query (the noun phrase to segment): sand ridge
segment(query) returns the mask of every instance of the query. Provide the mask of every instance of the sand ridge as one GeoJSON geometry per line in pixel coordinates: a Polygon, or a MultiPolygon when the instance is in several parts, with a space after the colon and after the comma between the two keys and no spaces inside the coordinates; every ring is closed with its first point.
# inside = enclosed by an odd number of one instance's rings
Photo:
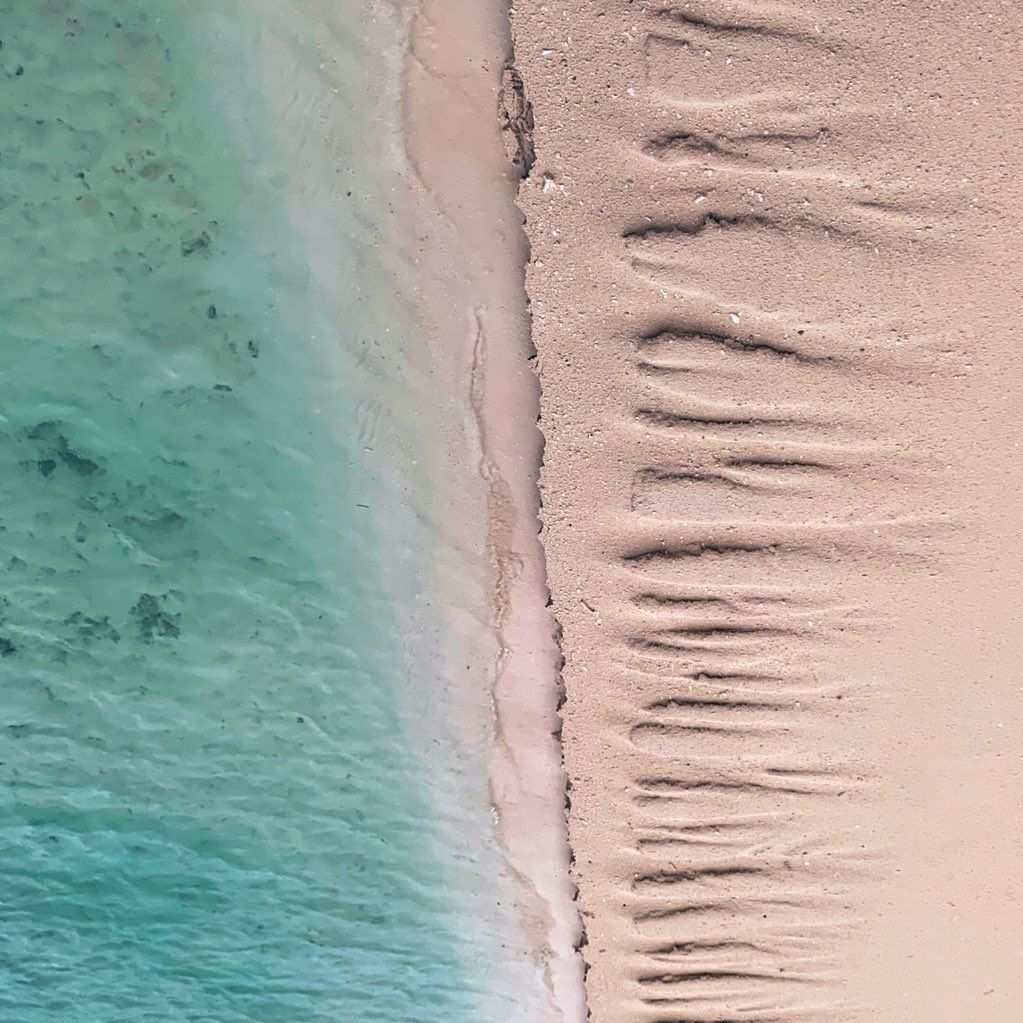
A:
{"type": "Polygon", "coordinates": [[[1010,126],[1022,75],[1012,47],[1023,17],[1012,5],[803,3],[520,1],[513,10],[516,65],[533,108],[535,164],[519,196],[532,249],[527,275],[542,392],[544,541],[555,612],[563,628],[565,756],[571,784],[570,833],[587,937],[589,1007],[596,1023],[775,1023],[889,1020],[1016,1019],[1020,994],[1019,839],[1007,825],[1023,804],[1017,770],[1023,735],[1014,670],[1020,650],[1019,538],[1009,523],[1018,506],[1021,381],[1007,303],[1019,294],[1017,197],[1004,168],[1020,165],[1010,126]]]}

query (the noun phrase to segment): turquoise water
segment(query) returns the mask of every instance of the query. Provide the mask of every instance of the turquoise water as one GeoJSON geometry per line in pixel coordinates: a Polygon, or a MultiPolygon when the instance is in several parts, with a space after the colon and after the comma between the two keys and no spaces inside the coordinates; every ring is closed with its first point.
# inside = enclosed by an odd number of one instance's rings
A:
{"type": "Polygon", "coordinates": [[[481,978],[452,922],[452,900],[427,825],[430,814],[399,726],[394,612],[378,578],[371,495],[345,400],[344,362],[321,340],[334,332],[285,209],[286,175],[243,65],[211,63],[251,59],[255,36],[242,8],[226,0],[0,0],[0,688],[0,1020],[22,1023],[447,1020],[476,1019],[481,978]],[[217,94],[228,80],[251,106],[249,122],[225,124],[217,94]]]}

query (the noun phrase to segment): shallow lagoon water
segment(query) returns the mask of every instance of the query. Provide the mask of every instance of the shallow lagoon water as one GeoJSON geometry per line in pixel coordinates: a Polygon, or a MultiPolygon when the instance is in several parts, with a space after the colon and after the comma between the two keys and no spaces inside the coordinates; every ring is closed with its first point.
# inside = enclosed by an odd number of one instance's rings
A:
{"type": "MultiPolygon", "coordinates": [[[[316,290],[302,242],[286,214],[287,176],[246,62],[255,62],[257,33],[244,6],[227,1],[2,0],[0,69],[0,581],[0,1018],[23,1021],[161,1021],[466,1020],[480,1018],[481,990],[494,980],[445,875],[443,840],[430,832],[431,810],[401,728],[395,612],[378,573],[370,478],[363,470],[332,311],[316,290]]],[[[373,331],[374,315],[352,289],[352,330],[373,331]]]]}

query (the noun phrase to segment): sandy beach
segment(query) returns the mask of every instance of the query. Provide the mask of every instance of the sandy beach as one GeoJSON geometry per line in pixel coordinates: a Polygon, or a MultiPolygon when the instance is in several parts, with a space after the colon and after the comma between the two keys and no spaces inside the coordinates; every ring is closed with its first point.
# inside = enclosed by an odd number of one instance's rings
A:
{"type": "Polygon", "coordinates": [[[1019,1018],[1022,934],[1019,811],[1023,804],[1019,542],[1021,389],[1015,308],[1020,288],[1016,124],[1023,74],[1017,50],[1023,14],[1007,4],[742,3],[725,0],[587,3],[522,0],[514,8],[515,61],[533,109],[535,164],[519,196],[530,244],[527,283],[542,392],[544,548],[565,661],[564,752],[571,789],[570,836],[586,934],[587,995],[594,1023],[815,1023],[1019,1018]]]}

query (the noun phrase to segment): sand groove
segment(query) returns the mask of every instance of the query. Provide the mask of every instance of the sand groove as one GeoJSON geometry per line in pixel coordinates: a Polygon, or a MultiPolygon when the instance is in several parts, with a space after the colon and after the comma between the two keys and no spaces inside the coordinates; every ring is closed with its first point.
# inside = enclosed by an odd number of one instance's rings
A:
{"type": "Polygon", "coordinates": [[[955,523],[934,486],[937,444],[917,414],[928,388],[954,397],[967,360],[948,333],[938,280],[955,282],[963,264],[952,257],[964,230],[964,177],[919,171],[927,148],[898,92],[872,64],[904,27],[900,14],[885,21],[894,36],[878,40],[836,0],[787,4],[699,0],[614,0],[571,28],[551,6],[529,1],[519,40],[536,114],[537,172],[521,198],[533,251],[527,274],[544,396],[544,532],[555,612],[564,629],[566,761],[572,780],[571,830],[587,932],[591,1008],[598,1023],[837,1023],[881,1018],[848,986],[852,960],[870,943],[863,907],[887,863],[873,826],[883,784],[876,744],[896,679],[862,665],[905,656],[884,594],[938,573],[934,552],[955,523]]]}

